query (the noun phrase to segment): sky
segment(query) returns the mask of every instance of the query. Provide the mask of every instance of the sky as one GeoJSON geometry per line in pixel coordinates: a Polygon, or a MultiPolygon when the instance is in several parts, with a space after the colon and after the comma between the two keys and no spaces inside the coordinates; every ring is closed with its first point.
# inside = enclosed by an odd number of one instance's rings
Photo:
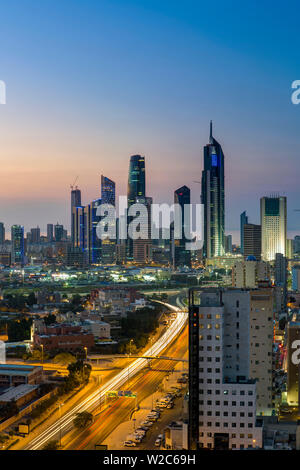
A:
{"type": "Polygon", "coordinates": [[[100,196],[100,174],[116,181],[118,195],[125,195],[130,155],[140,153],[146,156],[147,196],[153,196],[155,202],[172,202],[174,190],[185,184],[191,188],[194,202],[199,202],[201,175],[203,160],[203,146],[208,142],[209,120],[213,120],[215,137],[222,145],[225,156],[226,233],[238,234],[240,213],[246,209],[251,223],[259,223],[259,198],[274,192],[288,197],[288,228],[290,234],[300,233],[299,197],[300,107],[291,103],[291,83],[300,78],[299,3],[237,1],[115,0],[11,0],[1,5],[0,52],[0,80],[5,81],[7,89],[6,105],[0,105],[0,220],[4,222],[8,232],[11,224],[22,224],[26,229],[39,225],[44,233],[47,223],[62,223],[70,228],[70,186],[77,176],[84,204],[100,196]]]}

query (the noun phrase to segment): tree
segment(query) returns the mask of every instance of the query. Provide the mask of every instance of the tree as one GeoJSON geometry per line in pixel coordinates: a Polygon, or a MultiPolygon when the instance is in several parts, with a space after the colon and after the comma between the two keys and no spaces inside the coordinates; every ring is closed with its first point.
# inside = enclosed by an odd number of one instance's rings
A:
{"type": "Polygon", "coordinates": [[[53,440],[51,441],[50,441],[44,446],[42,450],[58,450],[59,446],[59,445],[58,441],[54,440],[53,440]]]}
{"type": "Polygon", "coordinates": [[[37,300],[35,295],[34,292],[32,292],[28,295],[27,300],[27,304],[30,306],[34,305],[35,303],[36,305],[37,300]]]}
{"type": "Polygon", "coordinates": [[[68,379],[75,387],[84,384],[88,383],[91,371],[91,366],[88,364],[84,363],[84,361],[80,360],[76,361],[76,362],[69,364],[68,368],[69,374],[68,379]]]}
{"type": "Polygon", "coordinates": [[[93,415],[90,413],[86,411],[79,413],[77,413],[75,418],[73,421],[74,426],[79,429],[82,429],[86,427],[93,422],[93,415]]]}
{"type": "Polygon", "coordinates": [[[56,323],[56,316],[52,314],[47,315],[44,319],[45,325],[52,325],[50,324],[56,323]]]}
{"type": "Polygon", "coordinates": [[[56,355],[53,360],[54,363],[59,364],[66,365],[71,363],[76,362],[76,358],[70,353],[66,352],[61,352],[56,355]]]}

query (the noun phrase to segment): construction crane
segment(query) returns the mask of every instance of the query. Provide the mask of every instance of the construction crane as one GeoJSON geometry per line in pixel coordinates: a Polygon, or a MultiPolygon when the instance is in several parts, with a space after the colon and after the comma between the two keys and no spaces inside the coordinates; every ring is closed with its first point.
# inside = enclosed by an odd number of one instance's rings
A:
{"type": "Polygon", "coordinates": [[[74,180],[73,184],[70,185],[71,190],[78,189],[78,186],[77,185],[75,186],[76,183],[79,177],[80,176],[76,176],[75,180],[74,180]]]}

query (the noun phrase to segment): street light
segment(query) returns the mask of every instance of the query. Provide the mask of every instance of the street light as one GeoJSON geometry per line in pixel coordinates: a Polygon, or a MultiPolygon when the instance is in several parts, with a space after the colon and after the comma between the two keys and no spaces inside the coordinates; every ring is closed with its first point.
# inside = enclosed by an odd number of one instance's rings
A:
{"type": "Polygon", "coordinates": [[[45,345],[41,344],[42,354],[42,364],[43,366],[44,356],[44,346],[45,345]]]}
{"type": "Polygon", "coordinates": [[[86,362],[87,360],[87,356],[88,348],[86,347],[84,347],[85,352],[86,356],[86,362]]]}

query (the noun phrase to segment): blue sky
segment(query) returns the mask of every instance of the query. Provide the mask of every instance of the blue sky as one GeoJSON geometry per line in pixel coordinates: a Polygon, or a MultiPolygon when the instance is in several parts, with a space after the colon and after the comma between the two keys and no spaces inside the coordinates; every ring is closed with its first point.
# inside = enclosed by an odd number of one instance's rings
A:
{"type": "Polygon", "coordinates": [[[98,196],[101,172],[116,181],[119,195],[126,192],[129,157],[133,152],[146,155],[147,191],[157,201],[172,201],[174,189],[184,184],[191,187],[195,201],[199,199],[200,186],[192,181],[201,180],[203,145],[207,144],[210,118],[214,121],[214,135],[223,147],[226,160],[226,226],[228,232],[239,228],[239,213],[246,209],[252,222],[259,222],[259,198],[274,191],[288,196],[288,229],[300,232],[300,217],[292,210],[300,207],[299,197],[300,107],[291,104],[291,82],[300,78],[299,5],[292,1],[285,4],[263,1],[258,5],[253,2],[219,1],[161,1],[21,0],[12,0],[1,6],[0,55],[0,79],[7,83],[7,104],[0,107],[1,142],[0,151],[3,184],[0,189],[0,217],[6,224],[23,223],[26,229],[39,224],[43,232],[47,222],[62,222],[69,226],[69,186],[78,174],[84,203],[98,196]]]}

